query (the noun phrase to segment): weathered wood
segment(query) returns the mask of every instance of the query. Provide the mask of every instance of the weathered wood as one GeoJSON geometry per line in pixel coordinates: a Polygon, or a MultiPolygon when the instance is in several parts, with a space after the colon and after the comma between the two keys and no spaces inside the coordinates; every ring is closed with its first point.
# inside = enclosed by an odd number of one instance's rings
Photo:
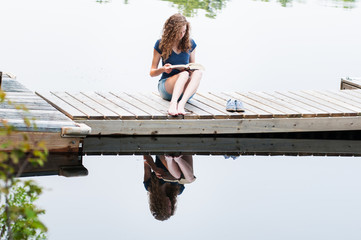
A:
{"type": "MultiPolygon", "coordinates": [[[[226,118],[237,119],[246,117],[244,113],[233,112],[230,112],[226,110],[226,105],[219,102],[214,101],[205,97],[202,95],[197,93],[197,94],[194,95],[193,98],[201,103],[219,111],[220,112],[227,117],[224,118],[226,118]]],[[[254,114],[251,116],[256,117],[259,115],[254,114]]]]}
{"type": "Polygon", "coordinates": [[[283,113],[284,116],[289,117],[301,117],[302,115],[301,113],[296,111],[292,109],[288,106],[284,106],[283,104],[272,99],[268,96],[263,94],[260,92],[239,93],[237,92],[239,94],[258,102],[268,106],[279,111],[283,113]]]}
{"type": "Polygon", "coordinates": [[[342,78],[341,81],[341,90],[347,89],[351,90],[356,89],[361,89],[361,79],[354,78],[350,78],[346,77],[348,78],[342,78]]]}
{"type": "MultiPolygon", "coordinates": [[[[243,101],[245,112],[239,112],[238,114],[242,115],[245,118],[249,118],[268,117],[273,117],[271,116],[273,115],[268,112],[262,110],[252,105],[252,103],[243,101]]],[[[199,95],[201,95],[211,100],[223,105],[225,109],[226,107],[227,101],[231,98],[235,98],[235,96],[238,98],[240,96],[233,95],[236,93],[232,93],[232,95],[225,95],[227,94],[221,93],[202,93],[199,95]],[[221,100],[221,102],[218,101],[221,100]]]]}
{"type": "Polygon", "coordinates": [[[341,107],[344,108],[343,112],[353,112],[357,114],[355,115],[359,115],[357,113],[361,112],[361,108],[359,107],[354,106],[351,104],[348,103],[351,102],[344,99],[342,99],[335,94],[331,95],[330,95],[326,92],[310,90],[305,92],[311,95],[316,96],[320,98],[333,103],[334,104],[336,104],[341,107]]]}
{"type": "MultiPolygon", "coordinates": [[[[186,134],[244,133],[317,131],[332,131],[340,128],[344,130],[357,130],[356,118],[350,122],[348,117],[359,116],[361,112],[361,90],[354,90],[352,94],[342,91],[334,93],[323,91],[253,92],[198,93],[185,105],[185,109],[191,113],[184,116],[173,117],[166,114],[170,103],[162,99],[158,93],[126,93],[122,92],[96,93],[73,93],[71,98],[66,99],[68,107],[73,108],[77,111],[83,111],[87,114],[87,118],[72,118],[81,123],[85,123],[92,128],[92,134],[148,134],[152,135],[163,134],[175,134],[179,135],[186,134]],[[226,102],[229,98],[240,100],[244,105],[246,111],[241,113],[231,113],[226,111],[226,102]],[[100,119],[98,115],[91,116],[89,111],[81,109],[82,105],[90,107],[102,116],[100,119]],[[243,120],[241,122],[229,120],[243,120]]],[[[64,93],[57,93],[59,98],[63,97],[64,93]]]]}
{"type": "Polygon", "coordinates": [[[44,99],[50,104],[57,109],[67,116],[74,120],[79,119],[87,119],[89,116],[84,113],[70,104],[64,101],[53,94],[48,92],[36,92],[37,96],[38,95],[44,99]]]}
{"type": "Polygon", "coordinates": [[[104,119],[118,119],[120,118],[119,114],[116,113],[110,109],[101,104],[87,95],[86,93],[81,92],[79,93],[67,93],[79,101],[93,109],[95,111],[99,113],[103,116],[104,119]]]}
{"type": "Polygon", "coordinates": [[[108,137],[89,137],[84,140],[83,149],[84,154],[91,155],[106,154],[104,155],[115,154],[134,154],[138,155],[149,154],[160,154],[158,155],[173,153],[207,155],[228,155],[232,154],[241,155],[312,155],[343,156],[361,156],[361,141],[351,140],[325,140],[317,139],[257,138],[218,137],[148,137],[133,137],[129,136],[120,138],[108,137]]]}
{"type": "MultiPolygon", "coordinates": [[[[195,106],[188,103],[185,105],[185,109],[188,113],[182,117],[185,119],[208,119],[212,118],[210,113],[207,112],[195,106]]],[[[152,93],[159,97],[159,93],[152,93]]],[[[178,116],[181,117],[183,116],[178,116]]],[[[169,108],[169,105],[168,106],[169,108]]]]}
{"type": "Polygon", "coordinates": [[[154,112],[158,115],[153,115],[152,119],[166,119],[167,117],[167,107],[166,109],[163,105],[156,102],[153,102],[148,98],[142,94],[140,93],[134,93],[130,94],[127,94],[129,97],[135,99],[137,102],[149,107],[153,109],[150,111],[156,110],[156,112],[154,112]]]}
{"type": "Polygon", "coordinates": [[[81,110],[83,112],[87,115],[89,119],[103,119],[105,118],[104,114],[103,114],[96,110],[91,106],[90,106],[85,102],[81,100],[83,99],[78,99],[80,94],[80,93],[57,92],[56,92],[52,92],[53,94],[64,101],[68,103],[77,109],[81,110]]]}
{"type": "Polygon", "coordinates": [[[83,93],[83,94],[97,102],[99,104],[110,110],[115,113],[119,117],[117,118],[126,119],[135,119],[136,117],[136,116],[123,108],[112,102],[106,98],[96,93],[90,92],[86,92],[88,93],[83,93]]]}
{"type": "Polygon", "coordinates": [[[293,114],[292,112],[291,114],[301,117],[316,117],[316,114],[303,106],[300,106],[299,102],[297,102],[293,101],[288,98],[278,95],[274,92],[257,92],[253,94],[273,102],[283,107],[287,110],[288,109],[292,110],[293,114]]]}
{"type": "MultiPolygon", "coordinates": [[[[293,95],[286,91],[274,91],[276,92],[268,93],[266,94],[272,95],[281,99],[285,99],[288,103],[292,103],[292,104],[300,107],[306,110],[306,112],[315,114],[315,117],[325,117],[330,116],[330,113],[322,109],[316,107],[306,101],[304,101],[300,98],[297,96],[293,95]]],[[[307,117],[312,117],[310,116],[309,116],[307,117]]]]}
{"type": "Polygon", "coordinates": [[[135,108],[127,102],[117,97],[111,93],[109,92],[97,92],[97,94],[103,97],[114,104],[122,108],[132,114],[129,116],[133,116],[137,119],[151,119],[151,115],[140,109],[136,108],[135,108]]]}
{"type": "Polygon", "coordinates": [[[74,138],[61,138],[58,132],[53,133],[51,132],[33,132],[29,133],[25,132],[15,132],[8,136],[0,136],[0,144],[10,141],[13,143],[7,147],[2,149],[2,151],[8,151],[12,149],[18,143],[23,141],[23,135],[26,133],[29,139],[30,149],[36,149],[37,143],[44,142],[45,145],[48,151],[55,152],[72,152],[77,153],[79,150],[80,138],[72,137],[74,138]]]}
{"type": "Polygon", "coordinates": [[[3,77],[1,88],[3,91],[8,92],[32,92],[24,86],[19,82],[13,79],[9,78],[5,78],[3,77]]]}
{"type": "Polygon", "coordinates": [[[251,111],[258,113],[261,118],[261,116],[274,117],[286,117],[285,113],[273,108],[253,99],[243,95],[240,93],[230,92],[225,93],[217,94],[217,96],[222,96],[226,99],[236,99],[241,101],[245,105],[246,111],[246,112],[251,111]]]}
{"type": "Polygon", "coordinates": [[[166,119],[167,117],[160,112],[154,108],[145,103],[142,102],[133,97],[132,98],[132,94],[128,94],[123,92],[119,92],[115,93],[116,92],[111,92],[114,96],[126,102],[134,108],[136,108],[141,110],[145,112],[149,115],[151,119],[166,119]]]}
{"type": "Polygon", "coordinates": [[[325,109],[329,112],[331,116],[345,116],[345,113],[336,106],[331,103],[315,97],[310,95],[303,92],[298,91],[298,92],[293,91],[289,91],[289,94],[291,94],[295,97],[302,99],[302,101],[310,104],[320,109],[325,109]]]}
{"type": "Polygon", "coordinates": [[[192,120],[194,119],[176,121],[170,120],[135,120],[137,121],[127,120],[122,121],[112,120],[103,121],[95,120],[78,120],[78,122],[84,123],[93,129],[91,134],[98,135],[98,134],[105,135],[119,134],[130,135],[171,135],[194,134],[202,134],[257,133],[292,132],[332,131],[361,130],[361,122],[359,117],[335,117],[331,122],[329,118],[284,118],[262,119],[229,119],[223,120],[209,119],[211,120],[204,119],[192,120]]]}
{"type": "MultiPolygon", "coordinates": [[[[43,166],[39,166],[35,167],[31,164],[27,164],[20,176],[23,177],[40,176],[59,175],[68,177],[79,176],[84,176],[88,175],[88,170],[83,166],[82,161],[82,156],[77,153],[58,153],[50,152],[48,157],[43,166]]],[[[16,174],[18,171],[18,169],[15,169],[16,174]]]]}

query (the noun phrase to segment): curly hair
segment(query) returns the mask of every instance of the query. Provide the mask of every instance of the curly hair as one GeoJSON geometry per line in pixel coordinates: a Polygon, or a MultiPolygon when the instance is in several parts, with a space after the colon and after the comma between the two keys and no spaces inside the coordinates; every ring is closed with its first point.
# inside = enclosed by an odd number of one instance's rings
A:
{"type": "Polygon", "coordinates": [[[161,57],[162,57],[164,61],[171,55],[174,44],[177,39],[177,34],[179,34],[182,27],[186,25],[186,32],[184,36],[179,43],[177,47],[183,52],[187,52],[191,50],[190,33],[190,24],[183,15],[177,13],[168,18],[165,23],[163,28],[163,32],[161,40],[159,47],[162,52],[161,57]]]}
{"type": "Polygon", "coordinates": [[[151,176],[151,181],[148,190],[150,210],[155,219],[162,221],[169,219],[170,217],[174,215],[176,209],[177,197],[180,189],[178,185],[173,185],[169,184],[166,188],[166,192],[162,191],[160,181],[153,172],[151,176]],[[171,203],[171,211],[169,211],[169,207],[168,203],[167,198],[169,198],[171,203]]]}

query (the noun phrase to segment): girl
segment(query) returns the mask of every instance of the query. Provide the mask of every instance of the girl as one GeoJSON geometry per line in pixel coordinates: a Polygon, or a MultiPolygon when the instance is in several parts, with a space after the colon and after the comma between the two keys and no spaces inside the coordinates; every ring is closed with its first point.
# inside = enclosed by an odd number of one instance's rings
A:
{"type": "Polygon", "coordinates": [[[162,38],[157,41],[154,47],[153,59],[150,74],[153,77],[158,76],[162,74],[158,84],[158,91],[163,99],[170,101],[170,105],[167,113],[172,116],[181,115],[185,115],[185,105],[190,98],[194,95],[199,85],[202,75],[202,70],[188,71],[181,71],[171,68],[172,65],[194,63],[195,61],[195,52],[196,44],[193,39],[190,39],[190,24],[182,14],[174,14],[164,23],[162,38]],[[162,67],[158,68],[158,67],[161,58],[162,60],[162,67]]]}

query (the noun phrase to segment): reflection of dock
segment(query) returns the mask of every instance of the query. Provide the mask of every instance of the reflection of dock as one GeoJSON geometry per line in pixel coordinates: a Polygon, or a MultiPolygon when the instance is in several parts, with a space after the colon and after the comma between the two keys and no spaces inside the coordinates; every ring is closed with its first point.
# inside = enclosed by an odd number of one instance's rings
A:
{"type": "Polygon", "coordinates": [[[82,161],[82,156],[77,153],[50,153],[46,161],[42,167],[34,167],[30,164],[27,165],[22,172],[21,177],[40,176],[58,175],[67,177],[84,176],[88,175],[88,170],[83,166],[82,161]]]}
{"type": "Polygon", "coordinates": [[[289,91],[255,92],[197,93],[185,108],[191,113],[183,117],[171,117],[166,114],[169,103],[159,97],[157,93],[94,92],[43,92],[37,93],[57,109],[78,123],[84,123],[90,127],[93,135],[110,135],[114,134],[135,135],[221,134],[260,133],[289,132],[338,131],[361,130],[361,89],[355,90],[313,91],[289,91]],[[241,100],[244,104],[246,111],[242,113],[230,113],[225,110],[226,101],[231,98],[241,100]]]}
{"type": "Polygon", "coordinates": [[[306,155],[329,156],[361,156],[361,140],[322,139],[267,138],[233,137],[191,137],[187,136],[179,137],[169,137],[165,136],[153,137],[140,137],[125,136],[121,137],[89,137],[84,140],[83,153],[89,155],[98,155],[102,154],[107,155],[127,155],[160,154],[175,153],[205,155],[290,155],[304,156],[306,155]]]}

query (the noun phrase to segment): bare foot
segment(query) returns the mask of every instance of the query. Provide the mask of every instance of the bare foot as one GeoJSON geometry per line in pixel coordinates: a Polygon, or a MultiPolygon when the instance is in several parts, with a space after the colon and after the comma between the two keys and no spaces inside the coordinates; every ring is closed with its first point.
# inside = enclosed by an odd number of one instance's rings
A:
{"type": "Polygon", "coordinates": [[[178,115],[185,115],[186,113],[185,108],[184,110],[184,105],[180,103],[178,105],[178,115]]]}
{"type": "Polygon", "coordinates": [[[174,103],[170,102],[170,105],[168,110],[168,114],[172,116],[177,116],[178,114],[177,107],[177,103],[174,103]]]}

